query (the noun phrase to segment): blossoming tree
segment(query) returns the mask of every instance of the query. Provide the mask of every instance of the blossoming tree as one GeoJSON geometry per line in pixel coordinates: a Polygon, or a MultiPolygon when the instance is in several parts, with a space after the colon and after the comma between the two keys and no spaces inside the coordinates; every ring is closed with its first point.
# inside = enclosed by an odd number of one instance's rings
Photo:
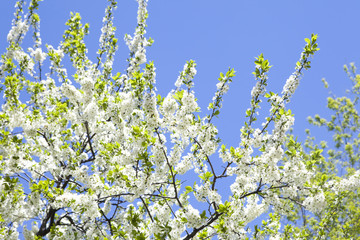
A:
{"type": "MultiPolygon", "coordinates": [[[[309,122],[316,126],[326,127],[329,132],[333,133],[333,141],[316,143],[315,137],[311,136],[309,130],[307,130],[308,136],[303,153],[304,159],[313,162],[315,167],[315,173],[309,182],[313,185],[313,190],[320,189],[324,194],[326,206],[318,206],[320,210],[310,214],[300,205],[296,206],[297,211],[293,211],[294,215],[289,218],[295,222],[301,222],[300,227],[306,234],[309,239],[358,239],[360,236],[360,148],[360,121],[359,114],[360,76],[357,72],[354,64],[350,64],[350,68],[346,66],[344,68],[352,83],[352,87],[345,97],[335,97],[332,93],[328,100],[327,108],[333,112],[330,119],[322,118],[318,115],[313,118],[309,116],[309,122]]],[[[328,88],[328,83],[323,79],[325,87],[328,88]]]]}
{"type": "Polygon", "coordinates": [[[205,117],[198,117],[199,109],[193,89],[197,63],[191,60],[187,62],[175,83],[175,88],[165,96],[160,96],[155,88],[156,71],[154,63],[146,60],[146,48],[153,43],[152,38],[146,38],[147,0],[138,0],[137,26],[133,35],[125,35],[125,41],[129,48],[128,66],[124,74],[113,72],[113,60],[118,44],[113,23],[113,13],[117,4],[115,0],[110,0],[105,12],[97,60],[93,61],[88,58],[84,38],[88,33],[89,25],[83,25],[79,13],[72,14],[66,24],[67,29],[59,46],[42,45],[39,29],[40,19],[37,12],[40,0],[32,0],[27,8],[24,1],[18,1],[12,28],[7,37],[8,49],[1,57],[0,74],[2,99],[0,117],[0,235],[3,239],[17,239],[20,235],[27,239],[208,239],[278,238],[289,236],[303,239],[307,232],[289,225],[281,226],[281,218],[293,216],[297,205],[317,214],[326,203],[323,189],[311,181],[315,169],[313,161],[306,161],[299,144],[286,134],[294,122],[294,117],[286,106],[297,87],[303,72],[310,67],[309,58],[318,50],[315,35],[308,39],[294,71],[284,84],[283,91],[279,94],[267,91],[269,63],[262,55],[256,58],[254,75],[256,82],[251,94],[250,107],[246,112],[247,121],[242,126],[239,146],[228,147],[221,143],[213,119],[220,114],[223,98],[236,72],[232,69],[220,74],[217,89],[205,117]],[[271,109],[261,125],[256,117],[261,103],[265,98],[271,109]],[[229,196],[221,196],[218,191],[224,179],[232,179],[229,196]],[[23,38],[31,29],[35,45],[29,49],[22,49],[23,38]],[[186,173],[194,173],[198,181],[182,183],[180,177],[186,173]],[[69,76],[63,60],[69,58],[76,74],[69,76]],[[267,216],[260,227],[252,223],[259,215],[267,216]],[[223,166],[218,168],[213,161],[222,161],[223,166]],[[45,62],[49,62],[49,69],[44,68],[45,62]]]}

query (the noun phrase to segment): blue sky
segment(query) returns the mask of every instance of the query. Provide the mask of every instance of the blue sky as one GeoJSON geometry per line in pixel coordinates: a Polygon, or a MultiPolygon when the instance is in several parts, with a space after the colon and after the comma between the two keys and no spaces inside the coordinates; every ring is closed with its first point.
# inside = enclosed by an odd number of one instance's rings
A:
{"type": "MultiPolygon", "coordinates": [[[[360,7],[360,2],[355,0],[341,1],[322,0],[314,1],[306,0],[282,1],[202,0],[150,0],[148,6],[149,14],[147,35],[155,40],[154,45],[148,49],[148,60],[154,60],[157,70],[158,91],[164,95],[173,88],[174,83],[186,60],[194,59],[197,63],[199,73],[195,79],[195,93],[204,112],[213,95],[220,71],[224,72],[230,67],[235,68],[237,74],[228,93],[224,99],[224,106],[219,119],[215,122],[219,127],[221,138],[227,143],[237,146],[239,139],[239,130],[243,123],[244,110],[249,107],[250,93],[254,83],[252,73],[254,68],[253,59],[262,52],[273,66],[270,72],[268,89],[279,93],[288,76],[293,72],[295,64],[305,43],[303,39],[314,33],[318,34],[320,51],[316,54],[312,62],[312,68],[306,72],[296,93],[289,106],[295,114],[295,134],[303,136],[304,129],[308,127],[306,120],[306,116],[324,112],[328,90],[323,88],[321,78],[326,77],[332,91],[338,95],[344,94],[350,83],[343,70],[343,65],[352,62],[359,62],[359,50],[358,11],[360,7]]],[[[90,23],[90,35],[86,38],[90,57],[95,59],[104,11],[107,1],[69,0],[46,0],[40,3],[41,31],[43,42],[57,46],[65,29],[65,23],[71,11],[80,13],[84,22],[90,23]]],[[[115,17],[118,38],[122,40],[125,33],[132,34],[136,25],[137,2],[133,0],[124,0],[119,2],[115,17]]],[[[4,52],[6,45],[6,36],[9,30],[15,1],[0,2],[0,51],[4,52]]],[[[123,72],[125,68],[128,54],[127,47],[120,41],[120,47],[116,57],[117,70],[123,72]]]]}
{"type": "MultiPolygon", "coordinates": [[[[250,106],[250,92],[255,82],[252,75],[254,68],[253,59],[262,52],[273,66],[269,75],[268,90],[280,93],[286,80],[293,71],[305,43],[304,39],[314,33],[319,35],[318,41],[320,50],[312,60],[312,68],[306,72],[296,92],[288,106],[295,115],[294,133],[304,140],[304,129],[309,127],[306,118],[317,113],[329,117],[329,112],[325,109],[328,92],[321,83],[321,78],[326,78],[330,85],[330,89],[338,96],[345,94],[345,90],[351,86],[342,66],[351,62],[360,63],[359,25],[358,14],[360,7],[360,1],[354,0],[335,1],[331,0],[280,0],[276,1],[258,0],[225,0],[221,1],[209,0],[150,0],[148,6],[149,14],[147,35],[155,40],[154,45],[148,49],[148,60],[153,60],[157,69],[157,86],[159,93],[164,96],[173,88],[177,77],[187,60],[194,59],[197,63],[198,74],[195,79],[195,90],[200,106],[204,112],[216,89],[215,85],[220,72],[226,72],[229,67],[235,68],[237,74],[224,100],[220,118],[214,122],[218,127],[221,137],[227,145],[238,146],[240,129],[243,124],[245,111],[250,106]]],[[[80,12],[84,23],[90,23],[90,35],[86,38],[90,57],[95,60],[104,12],[107,1],[103,0],[92,1],[86,0],[46,0],[40,4],[41,31],[43,42],[57,46],[62,39],[62,34],[66,28],[65,23],[71,12],[80,12]]],[[[125,33],[133,34],[136,23],[137,2],[133,0],[121,0],[115,13],[115,23],[117,27],[117,37],[122,40],[125,33]]],[[[15,1],[8,0],[0,2],[0,53],[4,52],[7,45],[6,37],[10,27],[15,1]]],[[[124,72],[128,51],[124,42],[119,41],[120,46],[116,56],[115,64],[118,71],[124,72]]],[[[325,130],[313,129],[319,140],[328,139],[325,130]]],[[[264,119],[264,114],[259,120],[264,119]]]]}

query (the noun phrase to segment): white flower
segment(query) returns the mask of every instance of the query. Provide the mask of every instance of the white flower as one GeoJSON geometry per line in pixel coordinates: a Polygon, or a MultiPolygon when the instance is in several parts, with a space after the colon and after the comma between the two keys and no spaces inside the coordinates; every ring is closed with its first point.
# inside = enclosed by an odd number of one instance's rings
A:
{"type": "Polygon", "coordinates": [[[171,93],[169,93],[166,98],[165,98],[163,102],[162,109],[163,114],[167,116],[172,115],[173,115],[178,107],[178,105],[176,101],[171,93]]]}
{"type": "MultiPolygon", "coordinates": [[[[179,88],[184,83],[188,82],[193,79],[197,72],[196,67],[195,69],[196,65],[194,62],[194,61],[191,60],[185,64],[183,70],[178,77],[176,83],[175,81],[175,86],[179,88]]],[[[191,87],[193,84],[194,83],[191,83],[191,87]]]]}
{"type": "Polygon", "coordinates": [[[41,63],[46,59],[46,55],[47,55],[46,53],[42,52],[41,48],[36,48],[34,51],[31,47],[29,50],[30,50],[31,54],[35,59],[37,61],[41,63]]]}
{"type": "Polygon", "coordinates": [[[82,95],[73,85],[69,84],[65,83],[67,84],[63,84],[61,88],[62,88],[63,94],[71,101],[75,103],[76,102],[81,102],[82,98],[82,95]]]}
{"type": "Polygon", "coordinates": [[[300,81],[299,77],[293,74],[287,79],[287,80],[283,88],[282,94],[285,95],[292,96],[298,86],[300,81]]]}
{"type": "Polygon", "coordinates": [[[139,65],[145,63],[147,61],[145,51],[145,49],[141,50],[140,50],[135,53],[135,57],[138,61],[138,63],[139,65]]]}
{"type": "Polygon", "coordinates": [[[185,112],[194,112],[197,108],[198,106],[195,100],[195,97],[193,93],[189,93],[186,91],[184,91],[182,101],[183,105],[182,108],[184,108],[185,112]]]}
{"type": "Polygon", "coordinates": [[[200,215],[198,210],[193,208],[190,204],[189,206],[186,207],[186,211],[185,213],[189,227],[197,227],[201,226],[202,222],[201,223],[200,215]]]}
{"type": "Polygon", "coordinates": [[[188,170],[192,168],[191,157],[191,155],[187,155],[189,156],[185,156],[182,161],[178,164],[176,166],[176,170],[179,174],[183,174],[187,172],[188,170]]]}
{"type": "Polygon", "coordinates": [[[256,148],[260,147],[262,142],[262,137],[261,130],[259,129],[255,129],[253,133],[253,146],[256,148]]]}
{"type": "Polygon", "coordinates": [[[82,91],[83,90],[88,93],[89,93],[93,90],[94,84],[94,83],[93,79],[89,77],[84,77],[86,78],[82,79],[81,84],[82,91]]]}
{"type": "Polygon", "coordinates": [[[99,110],[97,105],[95,104],[97,103],[92,102],[88,104],[84,111],[84,115],[83,113],[84,120],[88,120],[89,121],[94,119],[98,114],[98,110],[99,110]]]}
{"type": "Polygon", "coordinates": [[[26,21],[16,21],[11,30],[9,32],[7,36],[7,41],[10,42],[21,40],[23,40],[22,39],[27,31],[29,26],[28,25],[26,21]]]}
{"type": "Polygon", "coordinates": [[[308,210],[314,213],[318,213],[322,211],[326,205],[326,202],[325,197],[323,192],[319,192],[321,193],[318,193],[314,196],[310,196],[305,199],[303,203],[308,210]]]}

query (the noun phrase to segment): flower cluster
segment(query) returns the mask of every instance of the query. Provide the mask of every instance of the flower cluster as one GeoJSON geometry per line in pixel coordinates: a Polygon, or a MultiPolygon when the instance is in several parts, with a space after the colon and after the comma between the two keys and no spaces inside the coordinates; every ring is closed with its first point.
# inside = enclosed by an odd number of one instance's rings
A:
{"type": "Polygon", "coordinates": [[[322,191],[314,196],[310,196],[305,199],[303,203],[305,207],[309,210],[314,213],[318,213],[322,211],[322,209],[324,209],[326,205],[325,197],[322,191]]]}
{"type": "Polygon", "coordinates": [[[29,26],[26,20],[23,21],[19,20],[13,22],[13,26],[9,32],[7,36],[7,41],[10,42],[14,42],[21,41],[24,36],[28,30],[29,26]]]}
{"type": "Polygon", "coordinates": [[[192,88],[193,86],[193,80],[197,72],[196,68],[196,64],[192,59],[185,64],[182,72],[180,72],[180,74],[175,83],[175,86],[179,88],[183,84],[185,84],[188,88],[192,88]]]}
{"type": "Polygon", "coordinates": [[[127,72],[130,77],[133,72],[138,70],[139,66],[147,61],[146,56],[146,47],[152,45],[152,39],[146,39],[144,36],[146,32],[145,26],[146,28],[147,10],[147,0],[137,0],[139,5],[138,10],[138,19],[137,17],[138,26],[137,26],[133,37],[127,34],[125,35],[124,39],[130,51],[129,67],[127,68],[127,72]]]}
{"type": "Polygon", "coordinates": [[[35,50],[31,48],[29,50],[32,56],[34,57],[35,61],[40,62],[40,65],[46,58],[47,54],[42,51],[41,48],[36,48],[35,50]]]}

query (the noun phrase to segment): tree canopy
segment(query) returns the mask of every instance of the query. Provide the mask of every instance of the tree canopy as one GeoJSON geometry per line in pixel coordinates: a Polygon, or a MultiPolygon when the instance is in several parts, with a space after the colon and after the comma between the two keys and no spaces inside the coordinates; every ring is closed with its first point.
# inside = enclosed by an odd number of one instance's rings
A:
{"type": "Polygon", "coordinates": [[[146,50],[154,41],[146,36],[147,0],[138,0],[137,25],[134,33],[124,36],[129,50],[128,65],[123,74],[114,70],[114,56],[118,48],[113,19],[117,1],[108,0],[96,60],[89,59],[84,37],[89,34],[89,25],[82,23],[80,13],[72,13],[66,24],[67,29],[59,46],[43,45],[40,37],[38,8],[40,0],[32,0],[27,6],[24,1],[18,1],[12,27],[7,37],[8,46],[0,61],[0,91],[2,95],[0,117],[0,236],[5,239],[157,239],[356,239],[360,233],[359,189],[360,185],[359,156],[359,117],[357,107],[360,85],[360,76],[353,65],[345,69],[353,83],[350,97],[328,97],[328,106],[334,113],[330,120],[318,116],[308,119],[312,124],[325,127],[334,134],[334,145],[316,141],[310,134],[304,145],[290,131],[294,123],[294,116],[287,106],[297,87],[303,74],[311,65],[310,59],[318,50],[316,34],[305,39],[305,46],[293,71],[284,84],[282,92],[276,93],[267,90],[270,63],[262,54],[257,57],[253,74],[255,79],[238,146],[228,146],[220,140],[213,119],[220,116],[224,96],[235,76],[235,70],[230,68],[218,77],[217,89],[204,117],[199,116],[200,109],[193,89],[197,63],[192,60],[186,62],[175,83],[175,88],[164,97],[157,93],[155,63],[147,60],[146,50]],[[24,35],[31,33],[33,37],[33,47],[28,49],[23,48],[24,35]],[[220,195],[219,190],[224,187],[224,180],[231,181],[229,195],[220,195]],[[269,106],[269,112],[260,121],[259,110],[262,105],[269,106]],[[187,174],[194,175],[194,181],[182,181],[187,174]],[[260,215],[263,220],[261,224],[255,222],[260,215]],[[222,161],[222,166],[214,165],[214,161],[222,161]]]}

